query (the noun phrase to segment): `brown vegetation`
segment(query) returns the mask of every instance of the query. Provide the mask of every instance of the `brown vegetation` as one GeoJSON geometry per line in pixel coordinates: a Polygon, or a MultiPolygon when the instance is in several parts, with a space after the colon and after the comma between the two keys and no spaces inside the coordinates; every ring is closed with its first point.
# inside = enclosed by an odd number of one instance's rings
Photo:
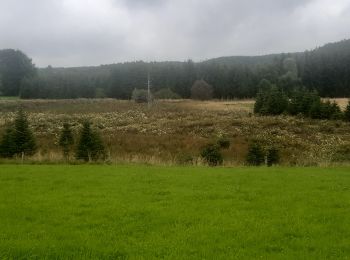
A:
{"type": "Polygon", "coordinates": [[[244,163],[248,145],[251,140],[256,139],[266,145],[277,145],[281,152],[281,163],[287,165],[327,165],[337,160],[337,152],[350,144],[350,124],[340,121],[321,121],[288,116],[268,117],[257,117],[252,114],[253,101],[210,101],[204,102],[184,100],[168,101],[158,101],[149,110],[146,104],[138,104],[133,102],[108,99],[81,99],[79,100],[30,100],[26,101],[10,100],[0,100],[0,134],[4,131],[6,124],[13,120],[17,108],[21,106],[28,112],[31,125],[36,135],[40,149],[32,159],[38,161],[54,161],[63,160],[61,151],[58,145],[59,134],[65,121],[70,123],[76,136],[81,128],[81,123],[86,119],[90,120],[101,133],[106,145],[108,158],[112,162],[128,162],[164,164],[187,163],[201,164],[200,153],[202,147],[223,135],[231,141],[231,147],[223,152],[224,158],[224,165],[240,165],[244,163]]]}

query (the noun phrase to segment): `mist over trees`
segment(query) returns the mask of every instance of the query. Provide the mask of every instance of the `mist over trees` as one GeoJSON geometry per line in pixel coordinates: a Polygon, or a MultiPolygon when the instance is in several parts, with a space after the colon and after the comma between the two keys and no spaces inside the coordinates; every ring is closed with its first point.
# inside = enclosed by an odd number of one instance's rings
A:
{"type": "Polygon", "coordinates": [[[278,54],[250,57],[226,57],[213,59],[197,63],[190,60],[183,62],[152,62],[148,63],[140,61],[90,67],[64,68],[55,68],[49,67],[36,70],[28,57],[19,51],[5,50],[0,51],[0,91],[4,95],[18,95],[22,98],[50,98],[54,99],[107,97],[121,99],[131,99],[133,90],[147,88],[147,73],[151,73],[152,93],[165,89],[183,98],[191,98],[191,88],[196,80],[202,79],[213,87],[213,98],[226,99],[255,97],[259,90],[259,84],[263,78],[277,86],[289,95],[294,89],[302,86],[311,91],[315,90],[322,97],[341,97],[350,96],[350,40],[344,40],[339,42],[325,45],[325,46],[301,53],[278,54]]]}
{"type": "Polygon", "coordinates": [[[208,100],[212,99],[213,95],[213,87],[203,80],[199,80],[195,81],[191,89],[191,98],[195,100],[208,100]]]}
{"type": "Polygon", "coordinates": [[[36,75],[36,71],[35,67],[30,58],[29,58],[22,52],[18,50],[6,49],[0,51],[0,93],[6,96],[19,96],[20,92],[22,80],[27,77],[33,77],[36,75]]]}

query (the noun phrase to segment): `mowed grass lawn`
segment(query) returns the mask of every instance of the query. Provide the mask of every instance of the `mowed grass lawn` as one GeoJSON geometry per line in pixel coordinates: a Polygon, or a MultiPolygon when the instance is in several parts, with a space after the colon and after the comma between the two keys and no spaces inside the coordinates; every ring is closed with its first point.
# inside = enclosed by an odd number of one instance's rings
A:
{"type": "Polygon", "coordinates": [[[112,259],[152,259],[156,258],[177,259],[328,259],[333,258],[350,259],[350,168],[196,168],[174,167],[122,166],[43,166],[0,165],[0,259],[84,259],[89,258],[112,259]]]}

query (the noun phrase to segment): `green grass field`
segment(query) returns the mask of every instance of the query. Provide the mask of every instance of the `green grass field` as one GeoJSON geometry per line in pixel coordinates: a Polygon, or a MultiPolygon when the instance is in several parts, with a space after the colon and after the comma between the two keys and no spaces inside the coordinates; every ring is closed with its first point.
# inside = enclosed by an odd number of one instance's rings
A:
{"type": "Polygon", "coordinates": [[[221,168],[215,169],[205,168],[126,166],[40,166],[0,165],[0,259],[139,259],[165,258],[170,259],[333,259],[350,259],[350,168],[221,168]]]}

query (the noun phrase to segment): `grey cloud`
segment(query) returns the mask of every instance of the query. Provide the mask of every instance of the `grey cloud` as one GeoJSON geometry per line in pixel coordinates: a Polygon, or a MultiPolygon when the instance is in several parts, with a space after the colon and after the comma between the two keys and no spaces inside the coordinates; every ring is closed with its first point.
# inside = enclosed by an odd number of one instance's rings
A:
{"type": "MultiPolygon", "coordinates": [[[[133,9],[136,8],[140,8],[147,9],[156,7],[160,7],[167,3],[168,0],[122,0],[123,4],[129,8],[133,9]]],[[[117,3],[121,1],[115,0],[115,3],[117,3]]]]}
{"type": "Polygon", "coordinates": [[[183,60],[190,58],[197,60],[226,55],[251,55],[285,51],[301,51],[312,48],[330,41],[335,41],[349,37],[348,27],[350,23],[350,4],[348,0],[289,0],[285,1],[275,0],[250,0],[244,1],[234,0],[65,0],[0,0],[0,48],[20,48],[30,56],[38,66],[67,66],[94,65],[131,60],[183,60]]]}

